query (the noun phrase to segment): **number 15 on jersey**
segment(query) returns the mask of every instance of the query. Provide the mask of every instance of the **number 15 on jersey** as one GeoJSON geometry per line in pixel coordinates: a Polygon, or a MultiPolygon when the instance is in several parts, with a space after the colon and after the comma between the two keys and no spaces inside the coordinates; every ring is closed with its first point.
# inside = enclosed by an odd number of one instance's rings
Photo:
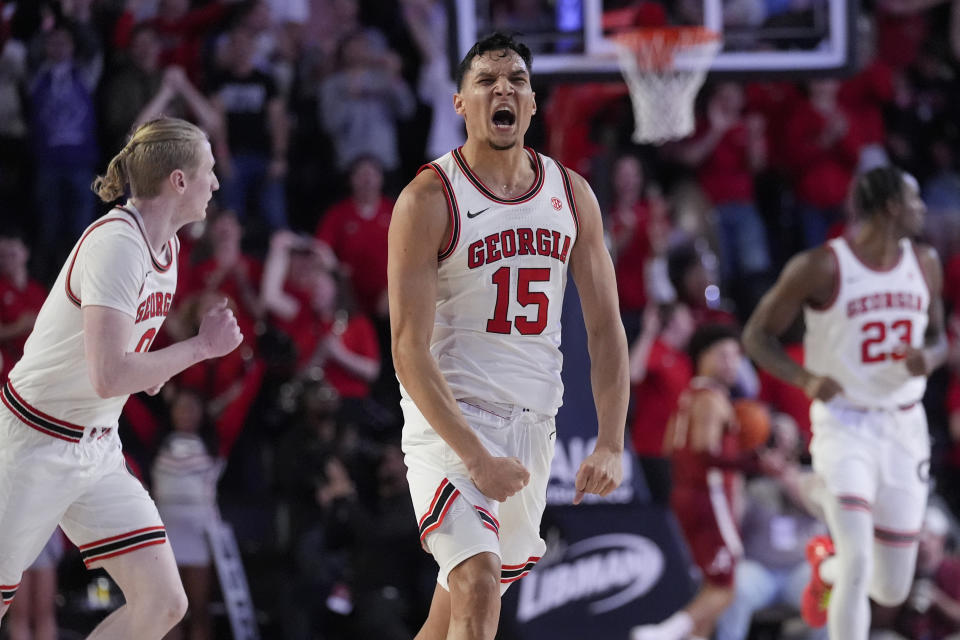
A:
{"type": "Polygon", "coordinates": [[[540,335],[547,326],[548,319],[549,297],[544,291],[530,291],[531,283],[550,282],[551,268],[517,268],[517,286],[515,292],[511,292],[511,267],[505,266],[494,272],[491,279],[496,288],[496,301],[493,312],[493,317],[487,320],[486,331],[490,333],[510,334],[514,325],[521,335],[540,335]],[[536,306],[536,317],[532,321],[528,315],[516,315],[512,321],[508,317],[509,304],[514,294],[521,307],[536,306]]]}

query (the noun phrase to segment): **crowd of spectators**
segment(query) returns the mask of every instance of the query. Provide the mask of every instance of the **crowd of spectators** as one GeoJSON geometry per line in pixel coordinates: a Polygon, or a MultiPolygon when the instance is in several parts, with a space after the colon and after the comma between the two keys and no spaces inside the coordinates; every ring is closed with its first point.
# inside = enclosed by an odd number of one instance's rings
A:
{"type": "MultiPolygon", "coordinates": [[[[386,287],[387,232],[394,199],[421,163],[463,143],[462,122],[452,109],[445,1],[434,0],[0,0],[0,349],[3,376],[16,360],[55,271],[84,227],[101,212],[88,185],[134,126],[162,114],[189,118],[210,132],[222,186],[204,222],[183,230],[177,298],[156,346],[194,333],[205,309],[226,297],[246,338],[228,357],[199,364],[173,379],[159,397],[133,396],[124,411],[122,434],[132,469],[161,496],[180,490],[176,475],[186,469],[202,476],[195,512],[218,507],[234,526],[250,568],[252,594],[275,638],[411,637],[429,602],[436,570],[419,546],[399,448],[399,393],[391,362],[386,287]]],[[[861,47],[854,74],[846,78],[708,83],[697,100],[698,128],[690,138],[660,147],[633,147],[629,102],[623,84],[549,84],[533,80],[544,116],[533,123],[526,142],[586,175],[601,201],[630,346],[635,405],[657,408],[634,414],[628,427],[656,501],[664,501],[659,440],[675,399],[691,377],[684,349],[694,327],[710,322],[741,323],[791,254],[851,230],[846,191],[859,170],[892,161],[917,176],[929,209],[927,239],[941,252],[953,338],[960,327],[960,131],[953,118],[960,100],[960,45],[949,27],[957,1],[878,0],[866,3],[862,20],[873,46],[861,47]]],[[[954,347],[950,367],[932,378],[927,399],[934,445],[933,471],[948,511],[960,511],[960,354],[954,347]]],[[[798,425],[802,452],[810,437],[805,398],[744,364],[741,392],[763,398],[798,425]]],[[[543,2],[494,2],[495,27],[537,31],[543,2]]],[[[183,574],[200,598],[209,592],[209,558],[198,555],[183,574]]],[[[200,616],[189,637],[209,638],[209,621],[200,616]]]]}

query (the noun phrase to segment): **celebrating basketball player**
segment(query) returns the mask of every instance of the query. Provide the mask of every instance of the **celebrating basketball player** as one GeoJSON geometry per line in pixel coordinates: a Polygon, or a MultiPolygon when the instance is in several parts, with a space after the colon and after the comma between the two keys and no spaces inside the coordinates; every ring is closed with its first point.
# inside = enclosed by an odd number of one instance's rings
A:
{"type": "Polygon", "coordinates": [[[853,237],[836,239],[791,259],[775,286],[760,302],[744,332],[744,344],[751,357],[773,375],[804,389],[811,400],[813,468],[822,483],[818,494],[832,537],[812,540],[806,549],[814,574],[804,594],[802,614],[813,627],[827,625],[832,640],[867,640],[869,624],[868,596],[883,606],[895,606],[906,599],[911,585],[928,489],[929,439],[922,400],[928,375],[946,360],[940,264],[934,250],[911,239],[921,231],[925,209],[915,179],[894,167],[876,168],[858,178],[853,195],[855,211],[862,223],[853,237]],[[804,366],[787,357],[778,339],[802,310],[806,326],[804,366]]]}
{"type": "Polygon", "coordinates": [[[491,640],[497,631],[501,593],[531,570],[546,548],[539,531],[555,438],[554,416],[562,401],[560,319],[568,264],[577,282],[588,336],[599,431],[595,448],[577,471],[575,504],[587,493],[606,495],[619,485],[628,389],[627,344],[619,317],[613,267],[604,245],[598,204],[585,179],[522,144],[536,105],[530,83],[530,51],[525,45],[498,33],[476,43],[460,64],[454,107],[466,122],[467,143],[424,167],[402,193],[395,208],[389,235],[389,296],[394,359],[403,394],[403,442],[411,494],[418,517],[422,544],[439,565],[438,583],[429,616],[417,640],[491,640]]]}
{"type": "Polygon", "coordinates": [[[118,418],[129,394],[144,391],[155,394],[169,378],[201,360],[227,354],[239,345],[241,336],[234,317],[224,304],[206,314],[197,336],[152,353],[148,350],[170,307],[177,280],[178,228],[202,218],[218,182],[213,172],[214,161],[206,135],[192,123],[166,117],[140,126],[93,187],[106,203],[118,199],[129,186],[132,198],[90,225],[77,242],[40,311],[21,358],[0,392],[0,545],[0,617],[14,598],[23,570],[31,564],[58,524],[79,549],[87,568],[103,567],[122,589],[126,604],[109,615],[91,634],[90,639],[160,639],[183,615],[187,604],[175,561],[156,507],[139,481],[126,470],[117,430],[118,418]]]}
{"type": "Polygon", "coordinates": [[[681,610],[658,624],[634,627],[630,640],[702,640],[710,637],[717,619],[733,600],[733,579],[737,560],[742,554],[742,546],[731,506],[734,476],[746,459],[732,441],[736,426],[734,409],[730,399],[730,390],[736,383],[741,357],[738,330],[726,325],[705,325],[692,336],[688,349],[697,375],[680,397],[677,409],[670,420],[664,446],[672,461],[673,487],[671,495],[671,506],[680,523],[694,560],[704,574],[704,586],[694,599],[681,610]]]}

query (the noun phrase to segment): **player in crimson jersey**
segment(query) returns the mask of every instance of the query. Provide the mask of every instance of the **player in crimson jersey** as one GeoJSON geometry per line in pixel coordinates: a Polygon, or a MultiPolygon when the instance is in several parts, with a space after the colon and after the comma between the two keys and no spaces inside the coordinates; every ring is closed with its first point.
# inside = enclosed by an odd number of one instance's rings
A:
{"type": "Polygon", "coordinates": [[[599,432],[595,448],[578,470],[575,503],[586,493],[608,495],[622,480],[623,435],[628,397],[627,344],[619,317],[613,265],[605,248],[599,207],[586,180],[522,144],[536,105],[530,83],[530,49],[506,36],[496,34],[478,42],[461,62],[454,107],[466,120],[467,144],[426,165],[399,197],[389,232],[388,285],[394,360],[402,389],[405,422],[403,436],[411,495],[419,518],[422,543],[441,568],[431,610],[417,640],[492,640],[498,625],[501,592],[531,570],[546,548],[539,534],[555,434],[553,417],[562,401],[560,319],[568,264],[576,279],[588,335],[599,432]]]}
{"type": "Polygon", "coordinates": [[[90,637],[97,640],[141,638],[159,640],[185,613],[186,601],[173,555],[155,505],[139,481],[126,470],[116,423],[129,394],[145,391],[154,395],[169,378],[199,361],[228,354],[242,341],[234,316],[223,304],[207,313],[196,336],[154,352],[148,350],[170,307],[177,280],[178,228],[203,218],[210,198],[218,187],[210,145],[204,132],[183,120],[163,118],[141,125],[93,187],[106,203],[118,199],[129,187],[131,198],[89,226],[76,244],[41,309],[22,356],[0,391],[0,586],[0,617],[14,598],[23,570],[30,565],[58,524],[78,548],[87,567],[103,567],[121,588],[127,602],[99,624],[90,637]]]}
{"type": "Polygon", "coordinates": [[[946,361],[941,266],[935,251],[910,239],[922,231],[925,209],[915,180],[895,167],[879,167],[861,176],[856,183],[852,200],[861,223],[851,239],[837,238],[791,259],[773,289],[764,296],[746,327],[743,340],[751,358],[772,374],[803,389],[813,401],[811,408],[813,469],[822,482],[816,492],[833,538],[814,539],[807,547],[814,574],[805,594],[802,613],[810,625],[827,626],[831,640],[866,640],[870,622],[868,596],[881,605],[894,606],[904,601],[910,590],[928,489],[930,447],[925,414],[921,403],[928,375],[946,361]],[[788,357],[779,339],[802,311],[806,322],[803,365],[788,357]]]}
{"type": "Polygon", "coordinates": [[[742,545],[731,505],[739,471],[745,467],[750,457],[741,453],[735,439],[737,425],[729,390],[736,384],[741,355],[737,329],[728,325],[704,325],[692,336],[688,349],[697,374],[679,398],[677,408],[670,420],[664,442],[664,450],[671,456],[673,483],[671,506],[680,523],[694,560],[703,573],[704,586],[694,599],[682,609],[658,624],[635,627],[631,633],[631,640],[704,640],[710,637],[717,619],[733,600],[733,579],[737,560],[742,554],[742,545]]]}

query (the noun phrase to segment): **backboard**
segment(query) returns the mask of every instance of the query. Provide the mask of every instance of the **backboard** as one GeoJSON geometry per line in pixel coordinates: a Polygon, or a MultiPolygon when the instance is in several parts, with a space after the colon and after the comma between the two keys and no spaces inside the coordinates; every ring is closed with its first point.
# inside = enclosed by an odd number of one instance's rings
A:
{"type": "MultiPolygon", "coordinates": [[[[725,75],[795,76],[837,74],[851,70],[855,40],[857,0],[809,0],[797,1],[743,0],[447,0],[454,45],[451,49],[454,67],[477,39],[496,30],[521,34],[521,38],[534,52],[534,73],[538,79],[591,80],[620,79],[615,47],[606,36],[619,28],[627,28],[661,16],[676,25],[703,25],[723,35],[723,48],[709,71],[725,75]]],[[[683,57],[677,57],[677,67],[684,67],[683,57]]]]}

